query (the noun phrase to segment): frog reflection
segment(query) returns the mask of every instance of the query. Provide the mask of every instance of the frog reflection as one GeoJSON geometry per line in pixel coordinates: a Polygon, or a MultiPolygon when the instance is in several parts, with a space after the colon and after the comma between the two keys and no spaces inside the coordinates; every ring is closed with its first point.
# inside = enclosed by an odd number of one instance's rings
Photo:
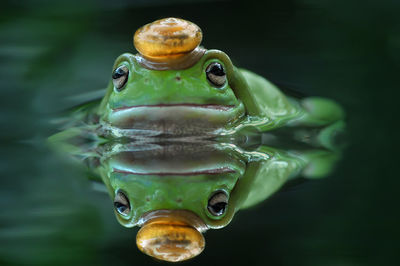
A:
{"type": "Polygon", "coordinates": [[[196,256],[204,250],[205,242],[202,234],[209,229],[217,229],[227,226],[237,211],[254,205],[266,199],[283,185],[287,181],[301,174],[307,177],[321,177],[327,174],[338,157],[337,153],[323,149],[313,149],[289,152],[264,145],[260,145],[250,151],[233,144],[207,142],[158,144],[146,143],[140,142],[114,143],[100,159],[101,164],[93,169],[102,179],[114,204],[114,212],[119,223],[126,227],[141,226],[137,236],[137,246],[143,252],[158,259],[169,261],[182,261],[196,256]]]}
{"type": "Polygon", "coordinates": [[[202,143],[187,144],[151,145],[141,151],[133,142],[127,146],[119,148],[125,150],[116,152],[103,159],[99,172],[108,189],[110,196],[114,201],[115,213],[118,220],[125,227],[142,226],[137,238],[138,247],[147,254],[169,261],[175,261],[189,258],[200,253],[204,246],[204,239],[200,233],[210,228],[218,228],[224,226],[229,219],[226,214],[229,197],[239,178],[243,175],[245,168],[245,163],[235,154],[216,149],[215,146],[202,143]],[[167,244],[154,247],[154,242],[167,244]],[[152,244],[146,244],[151,236],[152,244]],[[180,232],[176,235],[172,233],[180,232]]]}

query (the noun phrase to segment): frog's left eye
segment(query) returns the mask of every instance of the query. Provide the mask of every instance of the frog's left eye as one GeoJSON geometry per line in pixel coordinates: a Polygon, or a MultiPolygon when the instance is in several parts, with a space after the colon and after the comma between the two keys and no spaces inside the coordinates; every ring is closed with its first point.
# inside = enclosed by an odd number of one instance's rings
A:
{"type": "Polygon", "coordinates": [[[125,66],[121,66],[117,68],[112,75],[112,78],[114,87],[118,92],[122,90],[128,79],[129,71],[129,69],[125,66]]]}
{"type": "Polygon", "coordinates": [[[206,69],[206,75],[209,82],[213,85],[218,88],[222,87],[226,82],[226,74],[224,68],[220,63],[216,62],[211,62],[206,69]]]}
{"type": "Polygon", "coordinates": [[[114,207],[118,213],[122,214],[120,215],[128,216],[130,212],[130,205],[129,201],[127,197],[122,191],[118,191],[115,197],[114,202],[114,207]]]}
{"type": "Polygon", "coordinates": [[[228,202],[228,195],[223,191],[218,191],[211,196],[208,202],[208,204],[207,209],[212,216],[222,216],[225,212],[227,208],[228,202]]]}

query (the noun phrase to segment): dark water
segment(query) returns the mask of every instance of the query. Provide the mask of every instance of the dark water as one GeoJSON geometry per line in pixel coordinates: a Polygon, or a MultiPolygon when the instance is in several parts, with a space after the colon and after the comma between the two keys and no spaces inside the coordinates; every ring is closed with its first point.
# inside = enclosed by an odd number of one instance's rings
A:
{"type": "Polygon", "coordinates": [[[3,1],[0,13],[1,140],[0,237],[0,265],[149,265],[157,262],[137,251],[135,244],[136,229],[126,229],[118,224],[112,211],[112,202],[107,195],[92,189],[85,168],[47,149],[43,141],[58,130],[49,123],[57,114],[83,100],[81,94],[93,92],[107,85],[114,59],[123,52],[133,52],[132,35],[137,28],[158,18],[176,16],[193,21],[203,29],[205,47],[224,50],[236,65],[249,69],[275,82],[309,95],[317,95],[334,99],[343,105],[347,112],[348,146],[334,173],[325,179],[302,183],[278,193],[262,204],[239,212],[229,226],[220,230],[211,230],[205,234],[207,244],[205,252],[186,264],[213,265],[224,263],[235,265],[394,265],[398,263],[399,214],[397,200],[399,180],[395,143],[398,103],[400,26],[398,1],[283,1],[267,3],[218,1],[177,1],[95,2],[71,1],[60,3],[48,1],[3,1]]]}

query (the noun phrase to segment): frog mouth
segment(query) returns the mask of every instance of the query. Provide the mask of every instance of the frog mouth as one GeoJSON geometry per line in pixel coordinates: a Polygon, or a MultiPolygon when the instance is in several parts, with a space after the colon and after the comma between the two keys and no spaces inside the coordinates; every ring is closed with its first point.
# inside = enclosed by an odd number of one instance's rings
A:
{"type": "Polygon", "coordinates": [[[152,176],[186,176],[207,175],[217,175],[231,173],[235,173],[237,172],[229,167],[219,167],[221,168],[206,169],[202,170],[186,171],[167,172],[158,171],[151,172],[153,171],[137,171],[129,170],[125,169],[113,168],[113,172],[116,173],[145,176],[151,175],[152,176]]]}
{"type": "Polygon", "coordinates": [[[131,134],[127,130],[135,130],[135,135],[140,131],[144,135],[148,134],[153,135],[163,134],[179,136],[208,135],[213,134],[213,132],[237,121],[242,118],[245,112],[243,104],[233,105],[209,104],[181,103],[176,104],[164,104],[144,105],[126,106],[111,108],[110,112],[104,118],[107,128],[111,128],[115,133],[118,128],[117,134],[131,134]]]}
{"type": "Polygon", "coordinates": [[[146,105],[126,106],[123,107],[113,108],[113,112],[117,112],[136,108],[161,108],[176,107],[180,107],[199,108],[210,109],[224,111],[228,111],[236,107],[233,105],[229,105],[209,104],[198,104],[186,103],[182,103],[180,104],[164,104],[146,105]]]}

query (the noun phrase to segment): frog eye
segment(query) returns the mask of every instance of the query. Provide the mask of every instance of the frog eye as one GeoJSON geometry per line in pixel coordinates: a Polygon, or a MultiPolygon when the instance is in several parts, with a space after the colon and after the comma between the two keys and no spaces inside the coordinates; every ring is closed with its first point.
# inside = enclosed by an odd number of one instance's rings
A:
{"type": "Polygon", "coordinates": [[[208,202],[207,210],[214,216],[221,216],[225,213],[228,203],[228,195],[223,191],[218,191],[211,196],[208,202]]]}
{"type": "Polygon", "coordinates": [[[119,214],[126,216],[130,213],[130,205],[129,201],[127,197],[122,191],[118,191],[115,197],[114,202],[114,207],[119,214]]]}
{"type": "Polygon", "coordinates": [[[122,90],[127,81],[129,73],[129,69],[125,66],[121,66],[116,69],[115,70],[112,75],[113,84],[116,91],[118,91],[118,92],[122,90]]]}
{"type": "Polygon", "coordinates": [[[210,63],[206,69],[206,75],[209,82],[216,87],[221,87],[225,84],[226,80],[226,75],[225,71],[223,67],[220,63],[216,62],[212,62],[214,63],[210,63]]]}

